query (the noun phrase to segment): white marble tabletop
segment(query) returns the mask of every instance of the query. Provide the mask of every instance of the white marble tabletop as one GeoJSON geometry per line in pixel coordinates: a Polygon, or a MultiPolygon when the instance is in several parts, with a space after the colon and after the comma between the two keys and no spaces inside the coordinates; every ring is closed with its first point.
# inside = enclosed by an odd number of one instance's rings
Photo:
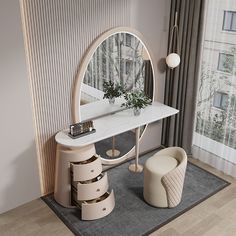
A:
{"type": "Polygon", "coordinates": [[[68,147],[75,148],[82,147],[102,140],[136,128],[162,119],[176,114],[178,113],[178,110],[158,102],[153,102],[153,104],[148,106],[149,107],[144,108],[139,116],[133,116],[133,110],[131,109],[124,110],[110,115],[104,116],[94,120],[94,127],[96,130],[96,132],[76,139],[73,139],[68,136],[68,130],[64,130],[56,134],[55,138],[57,143],[68,147]]]}

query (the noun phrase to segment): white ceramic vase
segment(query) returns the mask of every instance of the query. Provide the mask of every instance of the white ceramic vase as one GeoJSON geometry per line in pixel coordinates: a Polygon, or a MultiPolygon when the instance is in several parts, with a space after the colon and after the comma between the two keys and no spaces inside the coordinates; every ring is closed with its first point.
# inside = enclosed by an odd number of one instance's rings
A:
{"type": "Polygon", "coordinates": [[[141,109],[139,108],[133,108],[134,117],[135,116],[139,116],[141,112],[141,109]]]}
{"type": "Polygon", "coordinates": [[[113,98],[109,98],[109,104],[114,104],[115,102],[115,97],[111,97],[113,98]]]}

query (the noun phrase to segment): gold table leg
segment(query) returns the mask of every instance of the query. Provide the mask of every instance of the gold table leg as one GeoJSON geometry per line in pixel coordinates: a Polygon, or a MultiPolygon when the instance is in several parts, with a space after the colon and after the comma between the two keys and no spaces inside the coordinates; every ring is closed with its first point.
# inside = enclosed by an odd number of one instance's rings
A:
{"type": "Polygon", "coordinates": [[[112,140],[112,149],[108,150],[106,153],[107,156],[112,157],[118,157],[120,155],[120,151],[116,149],[115,148],[115,138],[113,135],[112,140]]]}
{"type": "Polygon", "coordinates": [[[138,163],[139,153],[139,141],[140,131],[140,127],[139,127],[135,129],[136,142],[135,149],[135,162],[134,164],[130,164],[129,166],[129,170],[133,172],[142,172],[143,170],[143,165],[141,165],[138,163]]]}

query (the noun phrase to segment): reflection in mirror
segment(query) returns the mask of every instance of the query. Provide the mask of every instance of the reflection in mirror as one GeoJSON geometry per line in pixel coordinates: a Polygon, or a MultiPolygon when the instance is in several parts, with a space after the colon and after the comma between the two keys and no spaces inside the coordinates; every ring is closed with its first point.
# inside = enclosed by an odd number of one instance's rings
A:
{"type": "MultiPolygon", "coordinates": [[[[153,99],[153,73],[152,66],[149,55],[146,48],[139,38],[127,32],[121,32],[111,35],[107,38],[98,46],[89,62],[85,72],[81,88],[80,100],[81,110],[81,116],[88,118],[94,118],[104,114],[104,110],[118,111],[124,109],[119,106],[125,101],[121,98],[116,100],[114,105],[109,105],[108,101],[103,99],[104,93],[104,89],[103,85],[105,81],[111,81],[122,86],[127,91],[140,90],[144,92],[149,98],[153,99]],[[97,107],[94,109],[89,109],[90,111],[94,111],[94,117],[91,113],[89,117],[85,114],[88,107],[97,107]]],[[[135,146],[135,134],[132,130],[122,134],[106,139],[95,144],[97,154],[101,155],[102,158],[109,159],[120,158],[129,152],[135,146]]],[[[145,130],[143,126],[141,130],[145,130]]]]}
{"type": "Polygon", "coordinates": [[[83,79],[81,94],[81,105],[103,99],[104,91],[103,85],[105,81],[111,81],[115,84],[120,84],[127,92],[135,89],[143,91],[152,99],[153,93],[153,76],[151,63],[146,48],[140,40],[134,36],[128,33],[118,33],[109,37],[100,44],[94,53],[89,63],[83,79]]]}

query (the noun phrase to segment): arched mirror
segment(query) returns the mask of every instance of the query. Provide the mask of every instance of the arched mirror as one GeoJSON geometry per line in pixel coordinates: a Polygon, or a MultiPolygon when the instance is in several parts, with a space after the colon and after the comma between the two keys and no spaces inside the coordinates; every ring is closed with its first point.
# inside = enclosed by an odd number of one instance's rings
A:
{"type": "MultiPolygon", "coordinates": [[[[72,110],[74,122],[78,122],[91,119],[96,119],[102,116],[112,114],[110,113],[118,112],[124,109],[121,105],[124,101],[123,97],[116,99],[114,104],[110,104],[108,99],[104,99],[104,83],[111,82],[115,85],[119,85],[123,90],[128,91],[138,90],[144,92],[149,98],[153,99],[154,91],[154,72],[152,59],[146,45],[143,41],[142,36],[138,32],[131,29],[122,27],[110,30],[98,38],[93,44],[85,56],[80,68],[77,78],[73,98],[73,106],[72,110]]],[[[135,134],[132,130],[110,138],[103,140],[95,144],[96,151],[103,159],[103,163],[116,163],[124,159],[133,148],[135,144],[135,134]]],[[[141,134],[145,131],[145,127],[142,127],[141,134]]]]}

